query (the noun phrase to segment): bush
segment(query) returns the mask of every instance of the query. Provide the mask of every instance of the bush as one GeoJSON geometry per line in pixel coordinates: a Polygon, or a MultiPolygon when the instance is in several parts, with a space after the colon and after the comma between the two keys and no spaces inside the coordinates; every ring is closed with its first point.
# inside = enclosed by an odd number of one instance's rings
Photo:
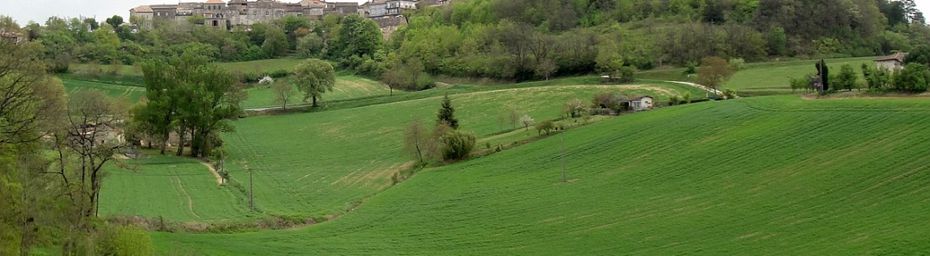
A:
{"type": "Polygon", "coordinates": [[[566,117],[572,118],[576,118],[583,117],[588,111],[587,107],[584,104],[580,99],[573,99],[566,103],[564,109],[564,113],[566,117]]]}
{"type": "Polygon", "coordinates": [[[930,69],[925,65],[912,63],[907,65],[905,68],[897,73],[894,78],[894,85],[897,90],[904,92],[909,92],[916,93],[928,91],[928,83],[930,83],[930,69]]]}
{"type": "Polygon", "coordinates": [[[674,96],[670,96],[669,102],[669,106],[678,105],[680,102],[680,100],[678,96],[676,95],[672,95],[674,96]]]}
{"type": "Polygon", "coordinates": [[[538,134],[542,134],[544,133],[547,135],[552,134],[550,133],[556,129],[556,128],[553,122],[551,121],[545,121],[536,125],[536,127],[538,134]]]}
{"type": "Polygon", "coordinates": [[[732,89],[725,89],[723,93],[725,98],[728,99],[734,99],[738,97],[736,91],[732,89]]]}
{"type": "Polygon", "coordinates": [[[746,64],[744,59],[740,58],[733,58],[735,59],[730,59],[729,62],[732,69],[736,71],[742,70],[746,68],[745,66],[746,64]]]}
{"type": "Polygon", "coordinates": [[[451,130],[441,137],[443,145],[442,151],[444,160],[459,160],[466,159],[471,153],[474,148],[476,141],[476,137],[471,134],[455,130],[451,130]]]}
{"type": "Polygon", "coordinates": [[[282,70],[280,69],[271,72],[267,75],[273,78],[279,78],[286,77],[291,74],[290,73],[290,72],[286,70],[282,70]]]}
{"type": "Polygon", "coordinates": [[[97,250],[100,255],[128,255],[137,256],[154,254],[154,247],[150,236],[143,230],[139,228],[131,226],[111,226],[106,228],[101,232],[97,246],[97,250]]]}

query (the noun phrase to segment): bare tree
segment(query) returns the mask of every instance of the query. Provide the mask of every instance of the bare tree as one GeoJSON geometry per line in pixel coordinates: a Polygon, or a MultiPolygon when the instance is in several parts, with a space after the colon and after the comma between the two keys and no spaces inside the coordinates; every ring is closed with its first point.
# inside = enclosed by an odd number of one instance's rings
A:
{"type": "Polygon", "coordinates": [[[122,111],[127,109],[105,95],[97,91],[78,92],[71,98],[66,117],[58,132],[54,134],[55,144],[58,160],[57,173],[66,189],[66,194],[77,210],[78,219],[97,215],[98,200],[103,178],[103,167],[115,159],[115,157],[125,145],[120,134],[123,116],[122,111]]]}
{"type": "Polygon", "coordinates": [[[419,163],[424,163],[430,146],[428,145],[431,140],[431,134],[422,122],[416,119],[409,124],[405,132],[405,147],[410,153],[414,155],[419,163]]]}
{"type": "Polygon", "coordinates": [[[16,44],[0,40],[0,145],[37,141],[43,134],[33,132],[46,125],[42,124],[54,119],[62,105],[63,89],[60,82],[47,76],[43,62],[33,57],[37,52],[36,46],[31,44],[16,44]]]}
{"type": "Polygon", "coordinates": [[[294,92],[294,88],[291,84],[287,83],[280,82],[272,85],[272,89],[275,97],[275,102],[282,105],[282,109],[287,110],[287,105],[294,92]]]}

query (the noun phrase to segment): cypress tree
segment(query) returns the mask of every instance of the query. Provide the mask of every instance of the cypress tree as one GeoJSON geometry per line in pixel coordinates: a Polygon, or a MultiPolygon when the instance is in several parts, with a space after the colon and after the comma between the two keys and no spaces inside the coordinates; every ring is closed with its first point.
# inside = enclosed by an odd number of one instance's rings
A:
{"type": "Polygon", "coordinates": [[[445,124],[454,129],[456,129],[459,127],[458,120],[454,116],[455,110],[448,95],[445,95],[442,104],[441,108],[438,114],[438,124],[445,124]]]}

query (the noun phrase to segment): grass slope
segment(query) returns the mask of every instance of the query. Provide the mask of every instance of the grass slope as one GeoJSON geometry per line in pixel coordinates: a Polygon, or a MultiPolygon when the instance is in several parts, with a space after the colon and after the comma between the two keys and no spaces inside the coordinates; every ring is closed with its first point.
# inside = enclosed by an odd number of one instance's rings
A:
{"type": "Polygon", "coordinates": [[[130,170],[113,166],[107,169],[109,174],[106,178],[106,184],[103,188],[100,206],[101,215],[106,216],[120,215],[141,216],[154,218],[162,217],[168,220],[185,221],[213,221],[237,218],[247,215],[247,206],[242,203],[240,194],[229,188],[220,187],[208,168],[195,160],[170,156],[152,156],[144,159],[129,161],[130,170]]]}
{"type": "Polygon", "coordinates": [[[361,255],[407,254],[412,255],[577,255],[778,254],[782,255],[923,254],[930,252],[930,227],[922,224],[930,207],[930,154],[930,101],[923,99],[853,99],[809,101],[790,96],[755,98],[689,105],[612,119],[484,158],[427,171],[366,201],[360,208],[339,219],[304,229],[223,235],[155,233],[156,245],[165,253],[181,251],[214,255],[284,255],[288,254],[361,255]],[[569,170],[570,183],[559,183],[562,164],[569,170]],[[563,144],[568,157],[562,160],[563,144]]]}
{"type": "MultiPolygon", "coordinates": [[[[248,184],[248,170],[254,171],[256,205],[263,213],[281,215],[318,216],[341,213],[352,208],[362,199],[388,187],[393,174],[409,166],[410,158],[402,150],[402,131],[411,120],[419,119],[432,124],[442,97],[434,97],[337,110],[279,116],[267,116],[251,117],[235,122],[236,132],[224,135],[228,156],[226,163],[233,180],[241,184],[248,184]]],[[[570,86],[532,87],[458,94],[452,96],[463,129],[474,132],[481,137],[512,129],[509,125],[504,125],[498,120],[506,105],[517,105],[539,121],[558,118],[564,102],[573,98],[590,99],[593,94],[605,91],[625,91],[636,94],[650,94],[666,100],[668,95],[690,90],[690,87],[667,85],[620,85],[616,86],[570,86]]],[[[145,204],[126,208],[125,212],[150,212],[145,204]]],[[[162,194],[170,186],[162,185],[150,192],[162,194]]],[[[103,196],[123,197],[121,191],[117,189],[103,196]]],[[[116,181],[129,184],[134,181],[116,181]]]]}
{"type": "MultiPolygon", "coordinates": [[[[322,100],[327,101],[333,101],[367,97],[390,95],[390,89],[385,85],[373,80],[351,75],[341,75],[336,78],[336,84],[333,91],[325,94],[322,100]]],[[[249,97],[241,104],[245,108],[277,107],[281,105],[276,103],[274,92],[270,86],[260,86],[247,89],[249,97]]],[[[303,95],[295,88],[290,98],[288,105],[302,104],[303,95]]],[[[289,79],[277,79],[275,83],[291,83],[289,79]]],[[[400,94],[400,91],[395,91],[394,94],[400,94]]]]}
{"type": "Polygon", "coordinates": [[[145,92],[145,88],[141,87],[121,85],[99,82],[71,79],[61,79],[66,93],[71,94],[85,90],[95,90],[100,91],[107,95],[117,98],[122,98],[134,103],[144,96],[145,92]]]}
{"type": "MultiPolygon", "coordinates": [[[[737,90],[758,89],[790,89],[790,78],[800,78],[810,74],[816,74],[815,63],[820,60],[807,60],[803,61],[773,62],[749,64],[746,69],[740,71],[734,74],[724,87],[737,90]]],[[[830,68],[831,74],[839,74],[842,66],[847,64],[852,66],[856,72],[861,74],[861,64],[874,65],[874,57],[865,57],[863,58],[853,58],[831,59],[825,60],[830,68]]]]}

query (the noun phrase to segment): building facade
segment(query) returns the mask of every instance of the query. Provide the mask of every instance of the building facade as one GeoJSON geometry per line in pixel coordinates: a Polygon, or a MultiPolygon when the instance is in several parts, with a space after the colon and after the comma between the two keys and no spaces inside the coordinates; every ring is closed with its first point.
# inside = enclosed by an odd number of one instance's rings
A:
{"type": "Polygon", "coordinates": [[[289,16],[302,16],[311,19],[318,19],[327,14],[344,15],[356,14],[374,19],[382,26],[396,26],[401,23],[396,18],[402,15],[404,11],[417,9],[418,5],[427,6],[448,4],[451,0],[374,0],[360,6],[355,2],[327,2],[323,0],[302,0],[296,3],[283,2],[276,0],[231,0],[227,3],[222,0],[206,0],[206,2],[183,2],[175,4],[143,5],[130,10],[130,21],[140,28],[151,29],[157,22],[175,22],[182,23],[194,21],[203,25],[220,29],[231,29],[238,26],[250,26],[257,23],[274,21],[289,16]]]}

